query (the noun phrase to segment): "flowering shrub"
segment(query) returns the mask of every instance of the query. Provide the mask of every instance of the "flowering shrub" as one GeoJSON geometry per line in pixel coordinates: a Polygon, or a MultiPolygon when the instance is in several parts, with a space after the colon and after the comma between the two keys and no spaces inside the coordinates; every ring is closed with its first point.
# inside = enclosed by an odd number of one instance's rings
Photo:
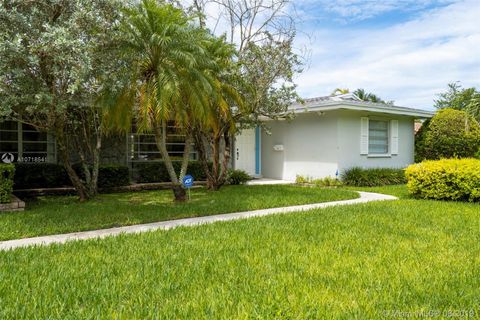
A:
{"type": "Polygon", "coordinates": [[[467,158],[465,159],[445,159],[433,161],[426,161],[409,166],[406,170],[407,186],[410,193],[418,198],[444,200],[476,201],[480,201],[480,160],[467,158]]]}

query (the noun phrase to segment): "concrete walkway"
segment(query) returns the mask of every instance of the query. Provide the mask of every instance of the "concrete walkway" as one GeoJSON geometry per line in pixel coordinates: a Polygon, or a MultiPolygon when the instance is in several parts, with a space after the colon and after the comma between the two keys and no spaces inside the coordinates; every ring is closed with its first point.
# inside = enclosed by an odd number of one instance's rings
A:
{"type": "Polygon", "coordinates": [[[23,247],[38,245],[46,245],[54,243],[63,243],[75,240],[82,240],[96,238],[102,238],[121,234],[146,232],[157,230],[166,230],[181,226],[192,226],[212,223],[220,221],[226,221],[277,214],[302,211],[341,205],[349,205],[374,201],[393,200],[399,199],[393,196],[366,192],[359,192],[360,197],[356,199],[328,202],[268,209],[215,215],[166,221],[136,225],[114,228],[72,233],[44,236],[32,238],[19,239],[0,242],[0,250],[6,250],[23,247]]]}
{"type": "Polygon", "coordinates": [[[292,184],[296,183],[293,181],[281,180],[277,179],[261,178],[258,178],[251,180],[246,183],[248,185],[271,185],[288,184],[292,184]]]}

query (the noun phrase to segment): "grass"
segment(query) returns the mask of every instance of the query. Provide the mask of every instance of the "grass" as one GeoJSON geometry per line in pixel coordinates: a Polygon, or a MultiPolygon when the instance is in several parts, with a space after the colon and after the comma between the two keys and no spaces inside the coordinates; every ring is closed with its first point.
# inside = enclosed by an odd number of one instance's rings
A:
{"type": "MultiPolygon", "coordinates": [[[[0,319],[19,319],[41,318],[58,319],[97,318],[139,319],[148,318],[243,319],[247,318],[352,319],[396,318],[395,314],[439,313],[446,319],[448,312],[461,312],[476,317],[480,316],[480,225],[479,206],[475,204],[404,199],[400,200],[321,209],[308,212],[266,217],[104,239],[85,241],[46,247],[20,249],[0,254],[0,319]]],[[[397,193],[401,188],[385,187],[397,193]]]]}
{"type": "Polygon", "coordinates": [[[370,192],[385,194],[392,195],[397,197],[401,199],[412,199],[412,198],[408,192],[407,188],[405,184],[401,185],[389,185],[385,186],[365,187],[356,187],[352,186],[344,187],[344,189],[351,190],[370,192]]]}
{"type": "Polygon", "coordinates": [[[36,236],[98,229],[175,219],[250,210],[356,198],[358,194],[345,190],[312,188],[284,185],[275,186],[227,186],[216,192],[209,192],[202,188],[191,190],[191,200],[187,203],[173,203],[171,190],[150,191],[130,193],[102,194],[96,199],[86,203],[79,203],[74,196],[50,197],[41,197],[35,202],[27,203],[27,210],[23,212],[0,213],[0,240],[16,239],[36,236]]]}

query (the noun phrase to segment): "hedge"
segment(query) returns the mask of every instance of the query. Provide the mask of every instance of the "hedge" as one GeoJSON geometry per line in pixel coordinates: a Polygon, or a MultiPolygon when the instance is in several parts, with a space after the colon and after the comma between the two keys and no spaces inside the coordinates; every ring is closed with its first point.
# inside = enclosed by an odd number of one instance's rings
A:
{"type": "MultiPolygon", "coordinates": [[[[162,160],[157,162],[141,162],[135,163],[135,169],[137,169],[137,182],[142,183],[165,182],[171,182],[164,162],[162,160]]],[[[202,164],[198,161],[190,161],[188,165],[187,173],[193,176],[196,181],[206,180],[206,175],[203,169],[202,164]]],[[[173,164],[175,170],[178,174],[180,170],[181,166],[181,161],[174,161],[173,164]]]]}
{"type": "Polygon", "coordinates": [[[98,186],[99,188],[108,189],[121,186],[130,185],[130,174],[128,166],[116,165],[102,165],[99,167],[98,186]]]}
{"type": "Polygon", "coordinates": [[[368,168],[366,169],[358,167],[353,167],[344,171],[341,177],[342,182],[346,185],[355,186],[378,186],[389,185],[402,184],[406,183],[404,169],[386,168],[368,168]]]}
{"type": "MultiPolygon", "coordinates": [[[[59,164],[43,163],[15,163],[16,171],[14,182],[14,189],[51,188],[56,188],[60,187],[71,186],[70,180],[63,166],[59,164]]],[[[99,170],[98,187],[107,189],[119,186],[127,185],[130,183],[129,174],[129,170],[127,166],[117,165],[100,165],[99,170]]],[[[78,165],[74,166],[76,171],[80,173],[80,169],[78,165]]]]}
{"type": "Polygon", "coordinates": [[[70,185],[70,181],[66,172],[62,165],[49,163],[15,163],[16,173],[14,179],[14,189],[51,188],[56,188],[70,185]]]}
{"type": "MultiPolygon", "coordinates": [[[[130,179],[129,168],[126,166],[115,164],[106,164],[99,166],[98,179],[97,184],[98,188],[106,189],[110,189],[116,187],[128,185],[130,184],[130,179]]],[[[81,179],[84,179],[83,171],[79,164],[74,165],[74,169],[77,173],[81,179]]]]}
{"type": "Polygon", "coordinates": [[[13,181],[14,177],[15,169],[14,165],[10,164],[0,164],[0,203],[7,203],[11,202],[11,197],[13,190],[13,181]]]}
{"type": "Polygon", "coordinates": [[[407,187],[410,193],[416,197],[426,199],[465,201],[480,201],[480,159],[445,159],[433,161],[427,161],[409,166],[406,170],[406,176],[408,180],[407,187]]]}

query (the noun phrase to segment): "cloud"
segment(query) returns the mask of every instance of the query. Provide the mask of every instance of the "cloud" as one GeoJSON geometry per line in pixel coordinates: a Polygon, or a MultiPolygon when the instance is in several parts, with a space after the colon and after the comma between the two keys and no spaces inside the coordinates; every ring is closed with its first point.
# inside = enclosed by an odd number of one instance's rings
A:
{"type": "MultiPolygon", "coordinates": [[[[426,108],[431,108],[435,94],[445,90],[447,83],[459,80],[466,86],[480,86],[480,31],[478,19],[480,15],[480,2],[476,0],[460,2],[437,8],[429,9],[405,22],[395,24],[388,27],[376,28],[371,26],[362,28],[327,28],[314,25],[308,27],[313,36],[311,43],[311,61],[309,69],[298,77],[299,91],[305,98],[327,94],[337,87],[364,88],[377,94],[387,100],[395,100],[398,105],[426,108]]],[[[358,1],[336,1],[336,5],[359,6],[365,11],[371,1],[362,4],[358,1]]],[[[384,8],[395,5],[398,1],[374,1],[376,7],[371,12],[381,12],[383,2],[384,8]]],[[[305,45],[309,39],[301,36],[296,43],[305,45]]],[[[350,13],[345,10],[344,14],[356,17],[361,16],[352,9],[350,13]]],[[[410,1],[399,1],[405,3],[410,1]]]]}
{"type": "MultiPolygon", "coordinates": [[[[305,0],[293,0],[298,24],[298,30],[295,46],[302,50],[308,49],[306,71],[297,77],[299,92],[305,98],[329,94],[337,87],[354,89],[362,88],[377,94],[386,100],[394,100],[399,105],[431,109],[436,94],[445,90],[448,82],[461,81],[464,86],[475,86],[480,88],[480,31],[478,17],[480,17],[480,0],[305,0]]],[[[207,1],[206,11],[207,17],[207,26],[219,34],[229,31],[229,26],[218,5],[207,1]]]]}
{"type": "MultiPolygon", "coordinates": [[[[347,23],[348,22],[361,21],[386,13],[394,11],[407,12],[412,12],[424,9],[431,6],[444,5],[455,2],[452,0],[339,0],[335,1],[329,0],[298,0],[294,3],[305,12],[312,12],[312,8],[322,8],[324,14],[329,15],[329,18],[338,21],[347,23]]],[[[317,14],[316,18],[320,18],[317,14]]]]}

